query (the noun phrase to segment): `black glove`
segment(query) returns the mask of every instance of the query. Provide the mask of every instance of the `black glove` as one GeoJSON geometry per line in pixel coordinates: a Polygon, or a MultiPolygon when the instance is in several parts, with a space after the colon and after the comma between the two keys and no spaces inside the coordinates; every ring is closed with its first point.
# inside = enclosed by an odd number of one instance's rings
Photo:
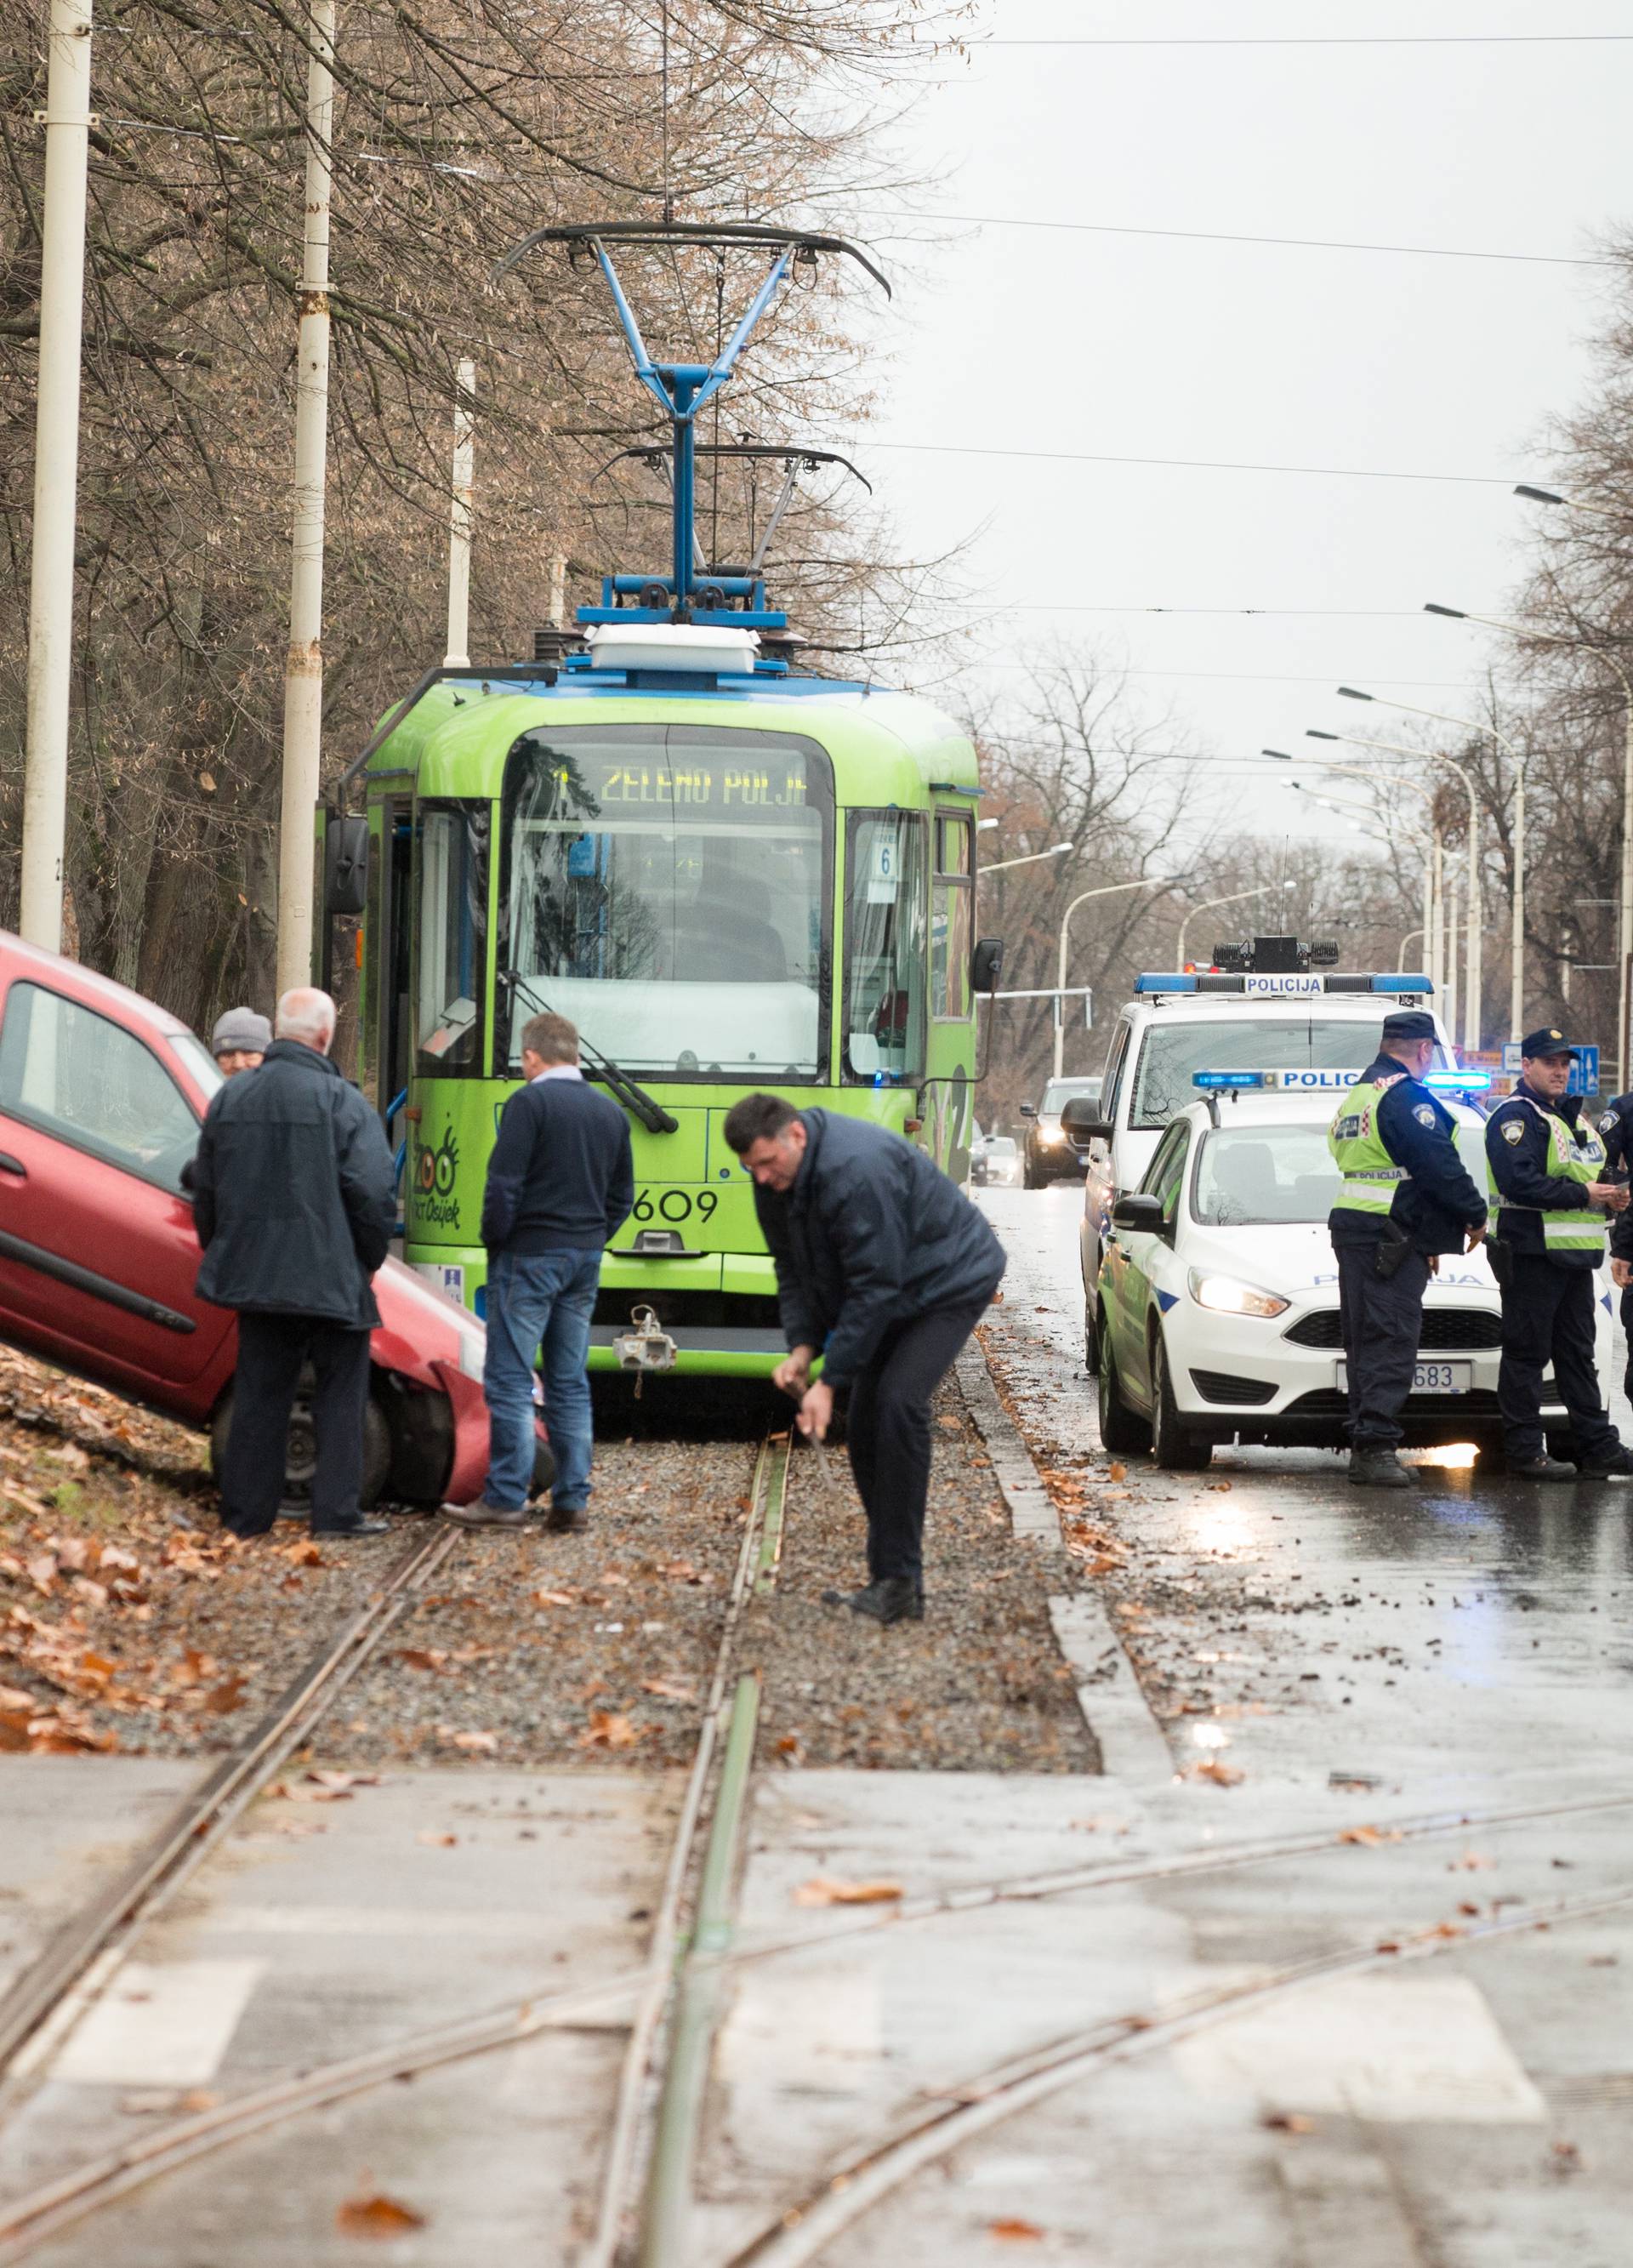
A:
{"type": "Polygon", "coordinates": [[[1488,1234],[1484,1246],[1494,1277],[1500,1289],[1506,1290],[1512,1280],[1512,1251],[1501,1238],[1488,1234]]]}

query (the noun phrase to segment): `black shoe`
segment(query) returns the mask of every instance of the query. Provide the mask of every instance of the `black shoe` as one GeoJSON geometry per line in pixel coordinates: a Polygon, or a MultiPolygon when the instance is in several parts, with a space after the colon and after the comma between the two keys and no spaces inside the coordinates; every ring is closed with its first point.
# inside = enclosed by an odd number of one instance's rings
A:
{"type": "Polygon", "coordinates": [[[526,1507],[511,1509],[492,1506],[482,1501],[467,1505],[443,1504],[440,1509],[443,1517],[463,1525],[474,1528],[491,1528],[519,1532],[526,1526],[527,1517],[526,1507]]]}
{"type": "Polygon", "coordinates": [[[1573,1483],[1580,1477],[1578,1468],[1572,1463],[1560,1462],[1544,1454],[1533,1459],[1522,1460],[1508,1459],[1505,1470],[1512,1476],[1535,1481],[1573,1483]]]}
{"type": "Polygon", "coordinates": [[[1578,1464],[1578,1476],[1584,1480],[1633,1480],[1633,1451],[1622,1446],[1606,1459],[1578,1464]]]}
{"type": "Polygon", "coordinates": [[[1388,1488],[1409,1488],[1411,1484],[1410,1476],[1392,1449],[1351,1450],[1348,1475],[1350,1483],[1358,1486],[1388,1488]]]}
{"type": "Polygon", "coordinates": [[[846,1606],[852,1611],[887,1625],[904,1619],[923,1620],[924,1612],[923,1592],[907,1578],[879,1579],[853,1594],[829,1589],[823,1594],[824,1603],[833,1606],[846,1606]]]}
{"type": "Polygon", "coordinates": [[[346,1538],[357,1536],[374,1536],[386,1534],[391,1530],[393,1523],[387,1517],[361,1513],[349,1521],[320,1526],[313,1522],[311,1532],[313,1535],[328,1538],[346,1538]]]}
{"type": "Polygon", "coordinates": [[[548,1531],[553,1533],[577,1533],[587,1530],[589,1524],[587,1512],[584,1507],[552,1506],[545,1519],[544,1524],[548,1531]]]}

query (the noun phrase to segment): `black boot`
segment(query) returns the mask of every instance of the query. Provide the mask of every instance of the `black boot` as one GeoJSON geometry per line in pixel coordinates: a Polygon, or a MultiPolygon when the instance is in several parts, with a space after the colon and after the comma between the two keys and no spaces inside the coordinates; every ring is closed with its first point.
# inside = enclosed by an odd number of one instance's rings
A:
{"type": "Polygon", "coordinates": [[[1620,1481],[1633,1478],[1633,1453],[1624,1445],[1619,1445],[1616,1450],[1603,1457],[1579,1465],[1578,1469],[1579,1477],[1585,1480],[1598,1479],[1620,1481]]]}
{"type": "Polygon", "coordinates": [[[923,1592],[908,1578],[882,1578],[870,1582],[865,1587],[850,1594],[831,1589],[823,1594],[824,1602],[831,1606],[845,1606],[857,1614],[870,1617],[887,1625],[904,1619],[923,1620],[924,1612],[923,1592]]]}
{"type": "Polygon", "coordinates": [[[1351,1449],[1348,1476],[1351,1484],[1359,1486],[1386,1488],[1409,1488],[1411,1484],[1409,1475],[1391,1449],[1351,1449]]]}
{"type": "Polygon", "coordinates": [[[1508,1475],[1529,1480],[1573,1484],[1579,1476],[1575,1464],[1557,1461],[1544,1454],[1534,1458],[1519,1460],[1510,1457],[1505,1463],[1508,1475]]]}

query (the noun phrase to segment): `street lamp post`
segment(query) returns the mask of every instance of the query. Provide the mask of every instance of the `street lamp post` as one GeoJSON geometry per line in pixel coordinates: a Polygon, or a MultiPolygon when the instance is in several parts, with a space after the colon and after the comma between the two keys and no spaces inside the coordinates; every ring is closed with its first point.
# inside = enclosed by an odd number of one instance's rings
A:
{"type": "MultiPolygon", "coordinates": [[[[1069,903],[1063,917],[1059,935],[1056,995],[1065,990],[1069,932],[1071,918],[1079,905],[1095,897],[1142,888],[1171,887],[1179,878],[1160,876],[1095,887],[1080,894],[1069,903]]],[[[1054,1042],[1054,1077],[1058,1079],[1063,1075],[1064,1018],[1057,998],[1054,1042]]]]}
{"type": "MultiPolygon", "coordinates": [[[[1629,1036],[1629,964],[1633,953],[1633,684],[1621,664],[1601,647],[1585,648],[1608,665],[1622,685],[1624,696],[1623,801],[1618,934],[1619,970],[1617,1045],[1618,1087],[1626,1086],[1629,1036]]],[[[1431,603],[1423,610],[1443,617],[1481,623],[1526,639],[1572,647],[1585,643],[1568,637],[1431,603]]],[[[1516,806],[1516,884],[1519,880],[1524,813],[1524,759],[1516,759],[1518,783],[1516,806]]],[[[1560,504],[1575,510],[1599,512],[1604,508],[1522,485],[1515,492],[1541,501],[1560,504]]],[[[1519,1036],[1523,1022],[1522,1001],[1512,1010],[1512,1036],[1519,1036]]],[[[1517,901],[1523,914],[1523,892],[1517,901]]]]}
{"type": "Polygon", "coordinates": [[[1273,883],[1232,893],[1203,903],[1190,909],[1180,924],[1174,966],[1178,969],[1182,969],[1185,964],[1185,943],[1187,932],[1192,920],[1199,915],[1224,905],[1264,895],[1276,887],[1273,883]]]}
{"type": "Polygon", "coordinates": [[[1061,843],[1041,851],[994,862],[978,868],[978,879],[1010,868],[1030,863],[1071,854],[1078,846],[1068,843],[1061,843]]]}
{"type": "MultiPolygon", "coordinates": [[[[1439,919],[1441,847],[1432,792],[1416,782],[1401,781],[1399,784],[1409,786],[1423,796],[1429,806],[1427,836],[1409,828],[1401,829],[1423,855],[1423,919],[1420,926],[1406,935],[1423,939],[1426,968],[1438,997],[1442,982],[1438,950],[1440,941],[1433,932],[1439,919]]],[[[1376,819],[1377,810],[1358,802],[1311,795],[1312,801],[1343,818],[1350,812],[1363,812],[1376,819]]],[[[1302,783],[1293,779],[1289,785],[1308,794],[1302,783]]],[[[1330,766],[1327,769],[1350,770],[1355,768],[1330,766]]],[[[1397,963],[1397,974],[1404,969],[1404,961],[1397,963]]]]}
{"type": "MultiPolygon", "coordinates": [[[[1444,977],[1439,945],[1441,931],[1441,844],[1433,792],[1419,781],[1403,778],[1391,782],[1421,795],[1427,804],[1431,848],[1424,866],[1423,933],[1425,940],[1426,973],[1438,999],[1444,977]]],[[[1376,787],[1379,777],[1375,770],[1324,757],[1312,761],[1321,770],[1361,778],[1376,787]]],[[[1289,753],[1265,748],[1261,753],[1272,760],[1287,762],[1298,761],[1289,753]]]]}
{"type": "MultiPolygon", "coordinates": [[[[1467,1049],[1477,1049],[1480,1044],[1481,940],[1481,896],[1479,873],[1478,804],[1473,778],[1460,762],[1441,752],[1347,733],[1337,733],[1310,728],[1307,736],[1441,764],[1458,774],[1468,799],[1468,898],[1466,955],[1466,991],[1463,1046],[1467,1049]]],[[[1341,688],[1352,697],[1371,701],[1372,696],[1341,688]]],[[[1448,972],[1455,977],[1454,954],[1448,958],[1448,972]]],[[[1446,1019],[1449,1035],[1455,1037],[1449,1007],[1446,1019]]],[[[1454,984],[1448,987],[1448,997],[1454,996],[1454,984]]]]}

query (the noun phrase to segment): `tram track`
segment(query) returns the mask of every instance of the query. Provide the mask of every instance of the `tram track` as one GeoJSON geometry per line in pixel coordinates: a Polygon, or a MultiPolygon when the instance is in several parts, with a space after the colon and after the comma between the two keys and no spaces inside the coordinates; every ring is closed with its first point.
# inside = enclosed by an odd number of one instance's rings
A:
{"type": "MultiPolygon", "coordinates": [[[[630,2011],[629,2069],[637,2005],[675,1971],[657,1972],[650,1963],[586,1985],[556,1989],[406,2036],[374,2051],[284,2075],[134,2140],[0,2207],[0,2268],[25,2259],[46,2240],[167,2173],[305,2115],[457,2061],[518,2045],[548,2032],[630,2011]]],[[[887,1913],[716,1954],[717,1968],[731,1974],[766,1960],[815,1952],[877,1930],[907,1927],[1015,1898],[1036,1899],[1198,1876],[1326,1853],[1359,1865],[1379,1846],[1345,1844],[1342,1828],[1313,1837],[1227,1847],[1170,1859],[1003,1879],[908,1903],[887,1913]]],[[[1385,1825],[1386,1849],[1453,1836],[1633,1808],[1630,1796],[1436,1815],[1385,1825]]],[[[1528,1908],[1469,1928],[1459,1940],[1427,1940],[1415,1948],[1424,1953],[1629,1903],[1633,1890],[1562,1908],[1528,1908]]],[[[1132,2015],[1088,2027],[1069,2036],[1076,2052],[1105,2051],[1171,2021],[1198,2029],[1201,2014],[1188,2005],[1159,2017],[1132,2015]]],[[[1350,1971],[1359,1954],[1353,1950],[1283,1970],[1253,1986],[1208,1996],[1202,2014],[1229,2014],[1247,1988],[1256,1993],[1350,1971]]],[[[1054,2070],[1064,2046],[1058,2042],[944,2091],[951,2096],[1020,2084],[1045,2065],[1054,2070]]],[[[942,2132],[942,2113],[874,2141],[828,2171],[823,2183],[846,2184],[883,2152],[942,2132]]],[[[753,2250],[734,2257],[726,2268],[790,2268],[779,2256],[753,2250]]],[[[618,2190],[620,2218],[628,2206],[635,2173],[626,2159],[618,2190]]],[[[650,2071],[651,2043],[641,2060],[637,2107],[650,2071]]],[[[786,2212],[813,2213],[828,2187],[786,2212]]],[[[774,2233],[768,2228],[752,2241],[763,2249],[774,2233]]],[[[1371,1965],[1384,1966],[1402,1956],[1377,1955],[1371,1965]]],[[[944,2141],[947,2150],[967,2137],[962,2132],[944,2141]]],[[[604,2188],[614,2173],[609,2149],[604,2188]]],[[[1394,1941],[1412,1948],[1410,1933],[1394,1941]]]]}
{"type": "Polygon", "coordinates": [[[73,1916],[0,1999],[0,2081],[17,2079],[32,2045],[35,2054],[73,2020],[113,1968],[135,1932],[151,1918],[218,1843],[326,1714],[338,1695],[371,1658],[385,1635],[411,1604],[421,1584],[445,1562],[461,1536],[455,1526],[439,1520],[393,1563],[360,1607],[307,1662],[252,1732],[189,1791],[108,1887],[73,1916]]]}

